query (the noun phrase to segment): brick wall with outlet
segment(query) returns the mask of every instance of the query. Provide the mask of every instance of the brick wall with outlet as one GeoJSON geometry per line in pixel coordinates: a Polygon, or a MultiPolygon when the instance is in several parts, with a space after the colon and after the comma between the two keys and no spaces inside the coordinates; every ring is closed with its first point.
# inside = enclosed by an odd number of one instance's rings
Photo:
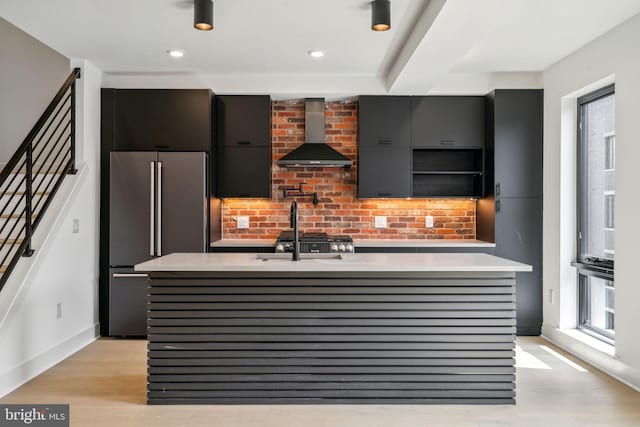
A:
{"type": "Polygon", "coordinates": [[[326,232],[330,234],[348,234],[358,239],[475,239],[476,201],[465,199],[357,199],[357,102],[326,102],[326,143],[353,160],[354,164],[350,169],[336,168],[283,168],[274,164],[277,160],[304,142],[304,100],[290,101],[273,101],[272,106],[272,200],[256,199],[225,199],[222,204],[222,217],[223,239],[274,239],[280,231],[289,227],[289,214],[290,200],[283,200],[282,187],[287,186],[297,187],[299,182],[306,182],[304,192],[317,192],[321,203],[314,207],[310,197],[298,198],[300,229],[306,232],[326,232]],[[238,216],[249,216],[249,228],[237,228],[238,216]],[[375,228],[375,217],[386,216],[386,228],[375,228]],[[433,217],[433,227],[427,229],[428,217],[433,217]]]}

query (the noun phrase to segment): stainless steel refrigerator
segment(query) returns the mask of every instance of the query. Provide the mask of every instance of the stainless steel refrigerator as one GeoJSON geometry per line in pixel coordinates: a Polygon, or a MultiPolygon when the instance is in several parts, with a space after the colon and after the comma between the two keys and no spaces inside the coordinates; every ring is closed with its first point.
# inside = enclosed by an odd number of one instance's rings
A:
{"type": "Polygon", "coordinates": [[[146,330],[147,276],[133,271],[134,264],[175,252],[206,252],[208,239],[207,169],[207,154],[200,152],[112,152],[110,159],[109,280],[109,336],[145,336],[146,330]]]}

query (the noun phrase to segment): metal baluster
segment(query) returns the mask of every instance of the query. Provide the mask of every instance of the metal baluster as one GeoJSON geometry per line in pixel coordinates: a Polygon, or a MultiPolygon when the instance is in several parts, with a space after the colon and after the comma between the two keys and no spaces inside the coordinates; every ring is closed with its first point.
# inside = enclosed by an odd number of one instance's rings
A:
{"type": "Polygon", "coordinates": [[[32,231],[32,204],[33,194],[32,190],[33,182],[33,141],[27,146],[26,155],[26,170],[25,195],[26,199],[25,201],[26,205],[25,210],[25,236],[26,244],[23,256],[28,257],[32,256],[34,252],[31,246],[32,231]]]}
{"type": "MultiPolygon", "coordinates": [[[[76,81],[75,79],[71,85],[71,133],[70,154],[71,158],[70,163],[68,174],[76,174],[77,172],[75,160],[76,154],[76,140],[75,135],[76,119],[75,121],[76,113],[76,89],[76,81]]],[[[78,78],[80,78],[80,73],[78,72],[78,78]]]]}

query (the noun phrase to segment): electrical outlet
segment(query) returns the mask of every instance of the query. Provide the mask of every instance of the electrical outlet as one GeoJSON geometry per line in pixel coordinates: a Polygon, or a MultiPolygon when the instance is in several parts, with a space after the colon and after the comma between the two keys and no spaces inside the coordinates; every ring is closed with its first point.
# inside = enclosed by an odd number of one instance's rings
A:
{"type": "Polygon", "coordinates": [[[58,302],[56,306],[56,319],[61,319],[62,317],[62,303],[60,302],[58,302]]]}
{"type": "Polygon", "coordinates": [[[74,234],[78,234],[79,232],[79,220],[78,218],[74,218],[72,221],[72,233],[74,234]]]}
{"type": "Polygon", "coordinates": [[[433,228],[434,226],[434,217],[432,216],[426,216],[425,219],[425,227],[428,228],[433,228]]]}
{"type": "Polygon", "coordinates": [[[374,227],[377,228],[386,228],[387,226],[387,217],[385,216],[375,216],[374,219],[374,227]]]}
{"type": "Polygon", "coordinates": [[[247,216],[238,216],[236,219],[236,224],[238,229],[248,229],[249,227],[249,217],[247,216]]]}

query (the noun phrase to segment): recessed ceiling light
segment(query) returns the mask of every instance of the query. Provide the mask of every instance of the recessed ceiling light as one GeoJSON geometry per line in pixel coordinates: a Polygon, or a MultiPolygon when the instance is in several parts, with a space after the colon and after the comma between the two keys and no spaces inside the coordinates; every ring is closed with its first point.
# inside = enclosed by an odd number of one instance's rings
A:
{"type": "Polygon", "coordinates": [[[182,58],[184,55],[184,51],[176,49],[171,49],[173,50],[168,50],[167,52],[171,57],[176,58],[182,58]]]}
{"type": "Polygon", "coordinates": [[[312,50],[308,52],[309,55],[314,58],[321,58],[324,56],[324,52],[322,51],[316,50],[312,50]]]}

